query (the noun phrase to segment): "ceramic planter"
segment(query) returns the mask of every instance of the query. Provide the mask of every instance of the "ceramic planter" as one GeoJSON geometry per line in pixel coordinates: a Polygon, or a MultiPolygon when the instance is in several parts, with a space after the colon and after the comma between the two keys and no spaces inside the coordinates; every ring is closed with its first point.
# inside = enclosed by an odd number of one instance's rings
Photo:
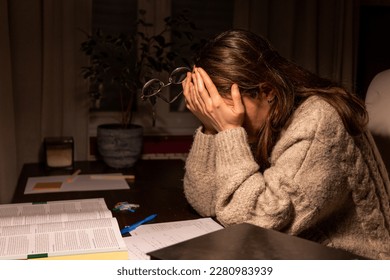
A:
{"type": "Polygon", "coordinates": [[[97,129],[97,144],[99,153],[102,157],[104,162],[109,166],[115,168],[125,168],[134,166],[134,165],[140,157],[142,149],[143,131],[143,127],[138,125],[132,125],[128,128],[122,128],[120,124],[105,124],[103,125],[99,125],[97,129]]]}

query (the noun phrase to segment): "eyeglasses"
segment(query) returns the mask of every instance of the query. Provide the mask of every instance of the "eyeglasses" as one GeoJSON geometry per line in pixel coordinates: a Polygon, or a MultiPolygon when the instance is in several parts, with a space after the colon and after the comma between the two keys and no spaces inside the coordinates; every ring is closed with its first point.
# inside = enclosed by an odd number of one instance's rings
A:
{"type": "Polygon", "coordinates": [[[141,99],[145,100],[154,97],[158,97],[164,101],[170,104],[176,101],[181,95],[183,92],[182,88],[177,94],[175,94],[173,98],[168,95],[168,97],[162,94],[163,89],[171,85],[179,85],[186,79],[187,72],[191,72],[190,68],[185,67],[181,67],[174,69],[171,73],[169,77],[169,82],[166,84],[158,79],[152,79],[145,83],[142,89],[141,99]]]}

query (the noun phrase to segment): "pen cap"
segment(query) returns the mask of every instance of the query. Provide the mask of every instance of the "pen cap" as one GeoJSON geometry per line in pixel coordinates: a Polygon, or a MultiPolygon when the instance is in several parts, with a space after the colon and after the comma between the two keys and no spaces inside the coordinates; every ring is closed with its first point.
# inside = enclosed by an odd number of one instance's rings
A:
{"type": "Polygon", "coordinates": [[[45,163],[47,168],[58,168],[73,169],[74,159],[74,144],[73,137],[44,137],[44,145],[45,163]]]}

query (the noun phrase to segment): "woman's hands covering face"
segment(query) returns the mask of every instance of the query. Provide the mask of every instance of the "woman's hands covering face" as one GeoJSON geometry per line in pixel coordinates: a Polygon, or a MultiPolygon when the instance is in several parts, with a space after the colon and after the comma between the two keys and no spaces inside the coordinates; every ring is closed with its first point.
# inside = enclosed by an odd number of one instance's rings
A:
{"type": "Polygon", "coordinates": [[[187,77],[183,85],[183,93],[185,97],[187,107],[202,123],[205,129],[205,133],[213,134],[221,131],[242,126],[244,119],[245,109],[241,97],[238,86],[233,83],[231,90],[231,100],[227,97],[221,97],[217,89],[208,74],[201,68],[194,68],[193,73],[187,73],[187,77]]]}

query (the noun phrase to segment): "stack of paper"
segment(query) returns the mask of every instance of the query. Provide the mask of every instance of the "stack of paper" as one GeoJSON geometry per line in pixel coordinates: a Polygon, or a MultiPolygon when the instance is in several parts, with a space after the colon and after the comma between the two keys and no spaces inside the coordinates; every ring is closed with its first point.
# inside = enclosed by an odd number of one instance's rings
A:
{"type": "Polygon", "coordinates": [[[149,224],[140,226],[132,232],[130,237],[125,237],[124,240],[128,249],[129,259],[141,260],[144,259],[151,259],[147,253],[168,246],[187,240],[224,228],[222,226],[210,218],[202,218],[200,219],[188,220],[182,221],[161,223],[149,224]]]}

